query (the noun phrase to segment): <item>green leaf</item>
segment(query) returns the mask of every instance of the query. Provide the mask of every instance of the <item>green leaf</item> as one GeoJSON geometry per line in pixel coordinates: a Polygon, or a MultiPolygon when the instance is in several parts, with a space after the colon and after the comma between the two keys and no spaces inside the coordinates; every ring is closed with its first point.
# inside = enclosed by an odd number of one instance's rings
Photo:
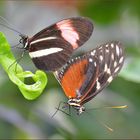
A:
{"type": "Polygon", "coordinates": [[[121,76],[127,80],[135,82],[140,83],[140,57],[136,57],[129,59],[126,63],[121,72],[120,75],[121,76]]]}
{"type": "Polygon", "coordinates": [[[32,100],[38,97],[43,91],[46,86],[47,82],[47,78],[46,73],[42,72],[44,71],[37,70],[35,74],[29,71],[23,71],[22,67],[18,64],[17,64],[16,60],[13,55],[11,51],[10,46],[5,37],[3,33],[0,32],[0,63],[4,69],[7,73],[11,81],[18,86],[19,89],[23,95],[26,99],[32,100]],[[25,78],[32,78],[34,82],[35,83],[28,85],[29,84],[25,84],[25,78]]]}
{"type": "Polygon", "coordinates": [[[83,8],[82,6],[80,10],[80,11],[82,15],[86,16],[93,19],[96,23],[104,25],[106,24],[107,25],[110,23],[115,21],[120,18],[120,12],[122,11],[120,11],[122,4],[122,0],[113,1],[113,0],[112,1],[108,0],[87,0],[84,4],[83,8]]]}
{"type": "Polygon", "coordinates": [[[140,57],[140,48],[138,47],[134,47],[134,45],[129,43],[130,44],[126,44],[127,48],[126,46],[125,51],[128,57],[140,57]]]}

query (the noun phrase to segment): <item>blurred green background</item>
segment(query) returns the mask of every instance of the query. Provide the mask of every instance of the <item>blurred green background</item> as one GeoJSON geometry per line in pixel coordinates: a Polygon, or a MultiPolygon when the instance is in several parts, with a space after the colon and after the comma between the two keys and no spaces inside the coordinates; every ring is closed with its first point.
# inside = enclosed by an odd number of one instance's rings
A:
{"type": "MultiPolygon", "coordinates": [[[[60,101],[67,101],[67,100],[60,86],[52,74],[48,74],[48,83],[44,92],[40,97],[33,101],[26,100],[22,95],[16,85],[13,84],[8,78],[1,66],[0,71],[0,139],[17,138],[45,138],[52,139],[56,138],[71,139],[89,138],[90,139],[98,138],[102,139],[135,138],[140,138],[140,92],[140,13],[140,0],[134,0],[132,1],[124,0],[74,0],[30,1],[26,2],[13,0],[5,1],[0,0],[0,15],[7,19],[16,29],[25,34],[31,36],[45,27],[64,18],[79,16],[85,16],[92,19],[94,26],[94,31],[92,36],[88,42],[74,54],[76,55],[89,50],[103,43],[113,40],[117,40],[121,41],[125,48],[126,60],[123,68],[118,77],[111,83],[109,87],[105,89],[99,94],[93,100],[86,104],[86,108],[92,108],[108,106],[123,105],[128,105],[128,108],[124,109],[106,109],[92,110],[88,114],[84,113],[80,116],[77,116],[74,111],[71,117],[59,111],[53,119],[51,117],[60,101]],[[109,131],[100,123],[102,122],[114,129],[114,133],[109,131]]],[[[11,46],[13,46],[18,43],[20,36],[12,31],[1,26],[0,25],[0,30],[5,34],[11,46]]],[[[37,71],[27,53],[20,63],[25,69],[33,72],[37,71]]],[[[19,49],[13,49],[13,52],[17,58],[21,56],[23,50],[19,49]]],[[[0,22],[6,24],[1,19],[0,22]]]]}

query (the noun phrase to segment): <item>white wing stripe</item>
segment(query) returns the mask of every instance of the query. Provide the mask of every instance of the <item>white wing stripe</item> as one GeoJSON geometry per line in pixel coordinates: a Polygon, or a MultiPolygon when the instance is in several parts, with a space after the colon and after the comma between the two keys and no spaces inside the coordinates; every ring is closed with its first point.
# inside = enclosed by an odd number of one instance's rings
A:
{"type": "Polygon", "coordinates": [[[33,41],[30,43],[31,45],[39,42],[48,40],[57,39],[57,37],[48,37],[44,38],[38,39],[34,41],[33,41]]]}
{"type": "Polygon", "coordinates": [[[61,48],[48,48],[50,49],[45,49],[32,52],[29,52],[30,57],[33,58],[41,57],[46,56],[50,54],[51,54],[64,50],[61,48]]]}

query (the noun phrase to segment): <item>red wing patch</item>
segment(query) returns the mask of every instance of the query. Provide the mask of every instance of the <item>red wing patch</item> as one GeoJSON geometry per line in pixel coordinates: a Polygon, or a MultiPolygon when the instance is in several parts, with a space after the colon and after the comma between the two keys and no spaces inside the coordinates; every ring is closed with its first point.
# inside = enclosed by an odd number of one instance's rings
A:
{"type": "Polygon", "coordinates": [[[62,30],[61,31],[61,34],[64,39],[70,43],[73,47],[75,49],[78,47],[77,40],[79,40],[79,35],[74,28],[71,20],[67,19],[69,20],[64,20],[60,22],[59,22],[56,24],[58,29],[62,30]]]}
{"type": "Polygon", "coordinates": [[[56,27],[61,31],[61,35],[63,39],[64,39],[72,45],[73,49],[76,49],[82,45],[88,40],[91,35],[93,31],[93,26],[92,22],[85,18],[80,17],[78,18],[72,18],[63,20],[57,23],[56,22],[56,27]]]}
{"type": "Polygon", "coordinates": [[[77,95],[76,90],[80,90],[79,89],[82,85],[86,77],[85,76],[88,64],[88,60],[86,59],[81,60],[83,61],[79,61],[70,65],[68,69],[64,74],[61,80],[61,84],[65,93],[68,98],[73,98],[77,97],[77,95]]]}

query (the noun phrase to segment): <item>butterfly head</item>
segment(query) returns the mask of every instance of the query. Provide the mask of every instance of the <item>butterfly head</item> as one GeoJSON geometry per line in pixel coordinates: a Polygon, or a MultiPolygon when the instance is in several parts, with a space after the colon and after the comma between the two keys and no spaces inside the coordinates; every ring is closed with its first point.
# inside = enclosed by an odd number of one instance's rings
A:
{"type": "Polygon", "coordinates": [[[85,111],[85,107],[81,105],[80,104],[81,99],[80,101],[80,99],[72,98],[68,100],[68,104],[73,107],[75,107],[73,108],[77,110],[77,114],[79,115],[85,111]]]}
{"type": "Polygon", "coordinates": [[[19,41],[22,45],[23,43],[24,48],[23,46],[24,49],[28,49],[29,45],[29,40],[28,36],[21,34],[20,35],[21,39],[19,41]]]}

